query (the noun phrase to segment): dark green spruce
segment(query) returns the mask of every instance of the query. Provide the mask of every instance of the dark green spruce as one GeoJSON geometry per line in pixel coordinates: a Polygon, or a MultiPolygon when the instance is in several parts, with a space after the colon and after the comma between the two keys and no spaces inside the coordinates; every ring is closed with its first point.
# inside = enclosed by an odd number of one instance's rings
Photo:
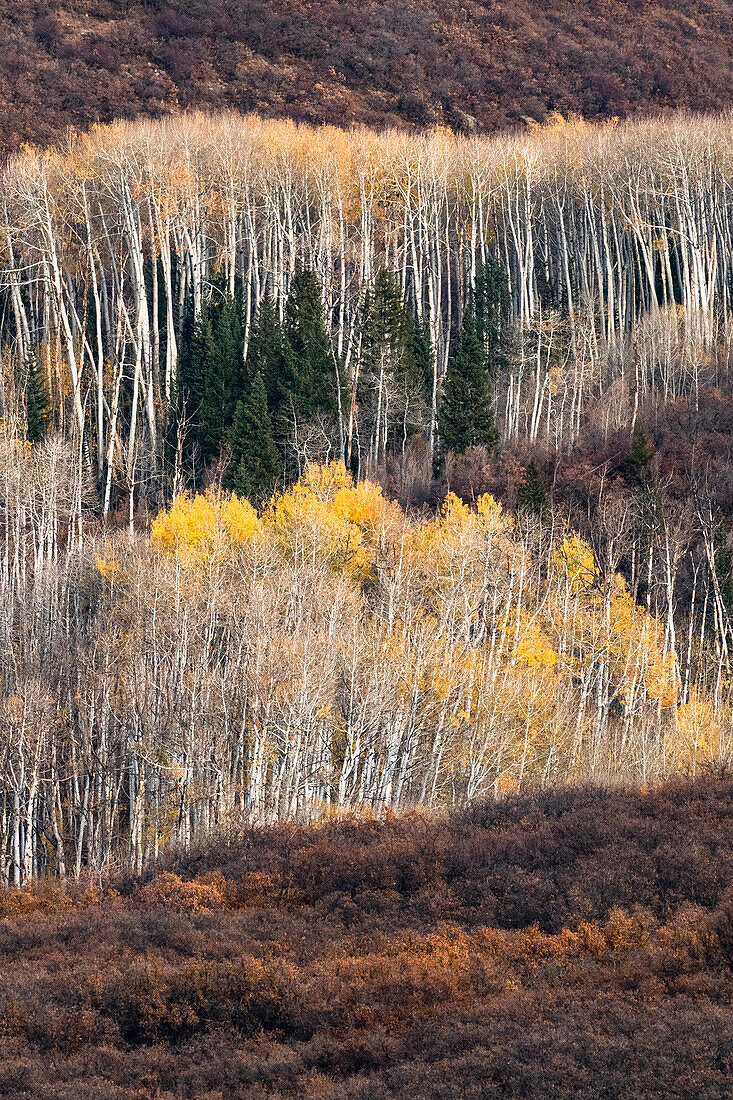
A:
{"type": "Polygon", "coordinates": [[[292,429],[300,422],[312,421],[320,414],[332,417],[338,413],[338,390],[334,358],[324,316],[319,282],[314,272],[301,269],[293,278],[285,309],[285,347],[286,361],[280,391],[280,403],[292,429]]]}
{"type": "Polygon", "coordinates": [[[518,504],[520,508],[541,518],[545,515],[547,508],[547,490],[544,476],[536,460],[532,458],[525,469],[523,480],[518,493],[518,504]]]}
{"type": "Polygon", "coordinates": [[[238,402],[234,416],[234,421],[228,436],[231,453],[231,462],[225,478],[225,486],[239,495],[245,497],[258,508],[271,497],[282,481],[282,464],[274,438],[262,374],[258,371],[254,376],[249,394],[245,400],[238,402]]]}
{"type": "Polygon", "coordinates": [[[450,452],[458,455],[465,453],[469,448],[483,446],[493,450],[498,441],[498,433],[494,424],[490,382],[484,352],[477,328],[474,297],[470,295],[464,311],[462,322],[448,366],[438,418],[441,457],[450,452]]]}
{"type": "Polygon", "coordinates": [[[248,381],[253,379],[258,372],[261,374],[267,396],[269,411],[273,421],[277,421],[287,384],[288,364],[283,333],[274,300],[268,288],[264,293],[252,322],[249,337],[245,374],[248,381]]]}
{"type": "Polygon", "coordinates": [[[484,352],[484,360],[491,380],[495,381],[506,363],[506,335],[510,301],[507,272],[503,264],[497,260],[490,259],[477,270],[474,298],[477,334],[484,352]]]}
{"type": "Polygon", "coordinates": [[[198,441],[202,458],[207,463],[214,461],[218,458],[223,439],[232,425],[237,404],[243,394],[242,327],[237,305],[233,299],[227,298],[210,311],[210,327],[211,335],[198,420],[198,441]]]}
{"type": "Polygon", "coordinates": [[[643,428],[639,425],[634,432],[631,448],[624,461],[625,470],[630,480],[639,483],[645,479],[648,466],[655,453],[655,449],[649,440],[643,428]]]}
{"type": "Polygon", "coordinates": [[[31,443],[39,443],[46,435],[50,425],[50,399],[46,377],[43,370],[39,365],[35,353],[31,352],[26,359],[24,373],[24,391],[26,422],[26,439],[31,443]]]}
{"type": "MultiPolygon", "coordinates": [[[[426,368],[425,361],[417,363],[415,325],[405,302],[399,282],[391,272],[382,269],[365,296],[362,312],[361,366],[358,391],[358,406],[366,421],[365,428],[372,431],[379,425],[382,448],[403,448],[409,435],[421,424],[427,394],[423,372],[426,368]]],[[[373,457],[378,458],[379,442],[372,437],[373,457]]],[[[429,349],[421,345],[418,349],[423,356],[429,355],[429,349]]]]}

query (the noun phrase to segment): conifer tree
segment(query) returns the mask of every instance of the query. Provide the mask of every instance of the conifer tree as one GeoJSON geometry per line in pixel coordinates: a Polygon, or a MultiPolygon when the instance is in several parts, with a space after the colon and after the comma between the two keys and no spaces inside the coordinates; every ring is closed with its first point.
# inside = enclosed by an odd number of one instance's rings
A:
{"type": "Polygon", "coordinates": [[[277,419],[286,381],[287,366],[283,335],[274,300],[267,287],[252,322],[248,346],[245,375],[250,382],[258,372],[262,375],[268,402],[268,407],[273,421],[277,419]]]}
{"type": "Polygon", "coordinates": [[[319,412],[333,416],[339,411],[334,358],[324,318],[320,288],[315,272],[303,269],[294,276],[285,309],[285,368],[280,388],[281,400],[298,420],[310,420],[319,412]]]}
{"type": "Polygon", "coordinates": [[[484,352],[485,363],[491,379],[495,379],[506,362],[505,334],[510,302],[507,273],[503,264],[497,260],[489,259],[477,272],[474,298],[477,334],[484,352]]]}
{"type": "Polygon", "coordinates": [[[643,427],[638,426],[635,430],[630,451],[624,461],[625,469],[632,480],[639,482],[644,480],[647,468],[655,453],[655,449],[647,437],[643,427]]]}
{"type": "Polygon", "coordinates": [[[205,316],[194,321],[189,314],[184,326],[179,357],[177,388],[179,405],[185,408],[187,417],[197,424],[204,395],[207,369],[213,354],[213,333],[210,320],[205,316]]]}
{"type": "Polygon", "coordinates": [[[389,342],[392,356],[398,362],[410,363],[412,359],[412,328],[409,316],[398,281],[392,272],[382,268],[366,296],[364,314],[364,338],[374,344],[389,342]]]}
{"type": "Polygon", "coordinates": [[[248,499],[254,506],[259,506],[273,494],[282,478],[282,463],[273,437],[272,424],[269,414],[265,386],[259,370],[254,376],[248,397],[238,402],[229,436],[232,460],[225,482],[228,488],[248,499]]]}
{"type": "MultiPolygon", "coordinates": [[[[365,297],[363,312],[359,407],[367,413],[370,432],[379,429],[382,448],[387,444],[404,444],[409,433],[420,424],[419,411],[424,404],[425,392],[422,370],[425,366],[416,362],[414,326],[397,280],[390,271],[381,270],[365,297]]],[[[380,440],[373,438],[374,455],[376,459],[380,440]]]]}
{"type": "Polygon", "coordinates": [[[438,425],[441,444],[441,455],[450,452],[461,454],[473,446],[495,447],[498,441],[498,432],[495,428],[488,376],[484,353],[477,330],[473,296],[470,296],[465,309],[454,352],[450,360],[444,384],[442,402],[439,410],[438,425]]]}
{"type": "Polygon", "coordinates": [[[545,515],[547,504],[547,491],[544,477],[536,460],[532,459],[526,467],[522,484],[519,489],[518,500],[519,507],[540,517],[545,515]]]}
{"type": "Polygon", "coordinates": [[[50,418],[50,401],[45,374],[39,366],[35,353],[30,352],[26,360],[24,375],[24,389],[26,420],[26,439],[31,443],[38,443],[44,438],[48,430],[50,418]]]}
{"type": "Polygon", "coordinates": [[[237,306],[233,299],[227,297],[221,305],[210,311],[209,330],[208,358],[204,365],[203,390],[198,418],[198,440],[203,460],[207,462],[212,461],[218,456],[222,440],[232,424],[237,401],[241,398],[243,377],[241,325],[237,306]]]}
{"type": "Polygon", "coordinates": [[[192,311],[189,311],[184,322],[179,353],[177,378],[175,378],[164,443],[166,461],[169,468],[173,469],[178,455],[182,463],[182,472],[187,476],[193,474],[195,483],[200,472],[199,423],[205,389],[207,370],[213,354],[213,333],[210,320],[205,315],[194,321],[192,311]]]}

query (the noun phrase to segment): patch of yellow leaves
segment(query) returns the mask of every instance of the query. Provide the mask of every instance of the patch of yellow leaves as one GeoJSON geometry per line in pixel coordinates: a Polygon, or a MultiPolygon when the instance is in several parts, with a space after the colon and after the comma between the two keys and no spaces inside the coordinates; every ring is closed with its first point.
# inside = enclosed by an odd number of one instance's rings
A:
{"type": "Polygon", "coordinates": [[[176,497],[168,510],[162,510],[151,524],[152,543],[166,554],[177,557],[189,564],[208,564],[225,556],[230,545],[247,542],[260,530],[259,520],[253,507],[246,500],[209,490],[205,493],[192,496],[186,493],[176,497]]]}

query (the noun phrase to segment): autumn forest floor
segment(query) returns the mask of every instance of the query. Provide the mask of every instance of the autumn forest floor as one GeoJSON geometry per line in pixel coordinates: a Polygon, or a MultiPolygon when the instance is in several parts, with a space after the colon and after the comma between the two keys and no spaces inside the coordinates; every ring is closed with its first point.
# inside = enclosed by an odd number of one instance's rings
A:
{"type": "Polygon", "coordinates": [[[6,1100],[25,1098],[325,1098],[672,1097],[722,1098],[730,1095],[733,1053],[733,780],[710,778],[648,792],[569,789],[490,803],[461,814],[334,822],[315,828],[278,827],[252,831],[183,857],[170,857],[165,868],[141,882],[119,881],[115,892],[50,885],[0,896],[0,1095],[6,1100]]]}

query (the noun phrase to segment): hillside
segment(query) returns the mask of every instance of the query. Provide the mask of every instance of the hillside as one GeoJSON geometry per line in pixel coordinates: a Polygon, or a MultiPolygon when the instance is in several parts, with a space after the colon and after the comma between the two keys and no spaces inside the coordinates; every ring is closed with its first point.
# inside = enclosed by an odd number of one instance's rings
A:
{"type": "Polygon", "coordinates": [[[35,892],[0,893],[0,1091],[5,1100],[94,1100],[310,1098],[333,1100],[554,1098],[636,1100],[645,1097],[721,1099],[728,1095],[732,1064],[733,932],[733,784],[711,778],[696,784],[676,784],[651,793],[574,789],[484,805],[445,818],[415,816],[333,822],[320,828],[249,830],[236,839],[200,850],[106,896],[77,885],[72,897],[51,884],[35,892]]]}
{"type": "Polygon", "coordinates": [[[0,56],[0,146],[6,149],[27,141],[41,144],[58,136],[65,128],[142,114],[156,116],[180,107],[253,109],[266,116],[335,123],[447,125],[457,129],[493,129],[556,112],[600,118],[676,108],[715,109],[733,103],[733,7],[728,0],[664,0],[651,4],[634,0],[511,0],[503,4],[441,0],[311,0],[241,0],[151,0],[2,0],[0,56]]]}
{"type": "Polygon", "coordinates": [[[4,669],[0,702],[0,879],[19,885],[46,873],[150,866],[166,844],[194,842],[228,821],[314,820],[333,810],[451,808],[494,794],[581,780],[652,783],[733,760],[733,469],[730,384],[733,319],[731,295],[730,115],[678,116],[666,122],[550,125],[520,137],[344,131],[245,116],[191,114],[182,119],[113,124],[51,152],[22,151],[3,173],[2,234],[12,261],[2,285],[0,661],[4,669]]]}

